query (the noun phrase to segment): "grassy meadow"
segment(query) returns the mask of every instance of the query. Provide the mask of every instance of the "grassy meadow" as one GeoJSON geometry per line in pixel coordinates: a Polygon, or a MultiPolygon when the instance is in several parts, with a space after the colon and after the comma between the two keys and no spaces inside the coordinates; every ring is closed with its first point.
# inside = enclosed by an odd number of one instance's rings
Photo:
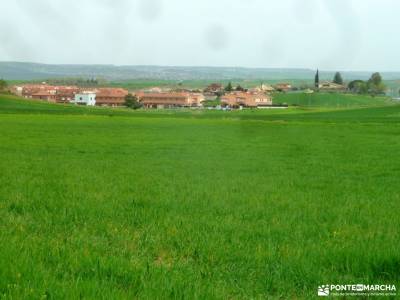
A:
{"type": "Polygon", "coordinates": [[[124,109],[90,108],[22,100],[9,96],[0,96],[0,298],[11,299],[275,299],[316,299],[317,286],[323,284],[400,284],[400,192],[398,180],[400,173],[400,107],[384,99],[355,96],[344,101],[341,95],[314,94],[290,99],[302,106],[285,110],[208,111],[196,110],[131,111],[124,109]]]}
{"type": "Polygon", "coordinates": [[[390,104],[390,100],[386,97],[383,96],[375,97],[363,95],[351,94],[321,93],[308,93],[299,92],[295,93],[276,93],[274,96],[274,103],[285,103],[289,105],[294,105],[301,106],[322,108],[325,107],[337,107],[341,108],[342,107],[346,108],[355,107],[362,107],[381,106],[386,104],[390,104]]]}

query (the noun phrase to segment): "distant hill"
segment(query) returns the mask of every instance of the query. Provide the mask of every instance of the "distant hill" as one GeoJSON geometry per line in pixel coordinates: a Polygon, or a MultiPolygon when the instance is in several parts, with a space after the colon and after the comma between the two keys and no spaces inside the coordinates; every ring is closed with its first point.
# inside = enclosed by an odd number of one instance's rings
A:
{"type": "MultiPolygon", "coordinates": [[[[250,79],[281,80],[287,79],[300,80],[312,80],[314,77],[315,70],[308,69],[266,68],[219,67],[188,67],[166,66],[128,66],[106,65],[60,65],[18,62],[0,62],[0,77],[9,80],[34,80],[54,78],[100,78],[112,80],[147,79],[170,80],[209,80],[250,79]]],[[[372,72],[341,72],[346,80],[359,79],[368,79],[372,72]]],[[[400,79],[400,72],[383,72],[382,75],[387,80],[400,79]]],[[[320,79],[332,79],[334,72],[328,71],[320,71],[320,79]]]]}

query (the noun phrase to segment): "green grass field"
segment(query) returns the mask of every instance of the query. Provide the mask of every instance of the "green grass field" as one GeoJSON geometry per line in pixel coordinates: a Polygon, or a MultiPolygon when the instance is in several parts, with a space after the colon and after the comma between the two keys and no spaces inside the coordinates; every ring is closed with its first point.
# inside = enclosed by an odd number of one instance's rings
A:
{"type": "Polygon", "coordinates": [[[297,93],[275,93],[273,98],[275,103],[285,103],[291,105],[295,105],[313,107],[344,107],[348,108],[353,107],[360,107],[365,106],[369,107],[374,106],[381,106],[390,103],[389,98],[385,97],[374,97],[366,95],[341,94],[329,93],[313,93],[309,94],[301,92],[297,93]]]}
{"type": "Polygon", "coordinates": [[[331,283],[400,284],[400,192],[398,180],[400,173],[400,107],[384,99],[358,98],[350,105],[328,105],[327,101],[342,103],[342,98],[320,95],[312,100],[324,108],[302,107],[285,110],[205,111],[192,110],[136,111],[78,107],[20,100],[9,96],[0,96],[0,298],[13,299],[252,299],[262,298],[315,299],[318,285],[331,283]]]}

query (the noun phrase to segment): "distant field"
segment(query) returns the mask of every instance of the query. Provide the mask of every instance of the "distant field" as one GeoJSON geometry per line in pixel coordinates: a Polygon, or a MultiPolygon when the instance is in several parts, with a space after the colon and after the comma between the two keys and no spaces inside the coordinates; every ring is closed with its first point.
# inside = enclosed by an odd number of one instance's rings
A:
{"type": "MultiPolygon", "coordinates": [[[[308,84],[312,85],[312,81],[310,80],[293,79],[277,80],[269,80],[257,79],[247,80],[243,79],[209,80],[167,80],[145,79],[136,79],[134,80],[114,80],[112,81],[100,80],[99,86],[121,87],[133,91],[141,89],[146,89],[154,87],[169,88],[174,88],[203,89],[210,84],[217,82],[223,84],[225,87],[230,81],[234,87],[235,86],[240,85],[245,88],[253,88],[262,84],[260,83],[269,84],[275,84],[281,82],[287,82],[296,86],[308,84]]],[[[75,84],[77,79],[49,79],[50,82],[55,80],[58,84],[62,84],[66,85],[75,84]]],[[[25,83],[27,81],[16,80],[8,82],[12,85],[25,83]]],[[[32,82],[39,83],[45,81],[45,78],[40,80],[29,81],[32,82]]]]}
{"type": "Polygon", "coordinates": [[[332,283],[400,284],[400,198],[398,180],[400,173],[400,107],[385,99],[316,94],[308,96],[281,94],[279,99],[306,106],[284,110],[205,111],[191,110],[132,111],[125,109],[91,108],[28,101],[0,95],[0,297],[15,299],[137,299],[217,299],[311,299],[315,297],[318,285],[332,283]]]}
{"type": "Polygon", "coordinates": [[[240,79],[210,80],[184,80],[180,81],[178,80],[174,81],[168,80],[133,80],[113,81],[108,84],[116,87],[122,87],[131,90],[144,89],[153,87],[176,88],[203,89],[213,83],[221,83],[226,87],[230,81],[234,87],[239,85],[245,88],[253,88],[261,85],[262,84],[268,84],[272,85],[283,82],[292,84],[294,86],[303,86],[308,85],[312,87],[314,81],[306,79],[292,79],[287,79],[274,80],[268,79],[269,80],[261,79],[240,79]]]}
{"type": "Polygon", "coordinates": [[[286,103],[290,105],[308,106],[321,107],[343,107],[366,106],[374,106],[385,105],[391,101],[388,97],[374,97],[367,95],[338,94],[336,93],[313,93],[309,94],[305,93],[275,93],[273,99],[274,103],[286,103]]]}

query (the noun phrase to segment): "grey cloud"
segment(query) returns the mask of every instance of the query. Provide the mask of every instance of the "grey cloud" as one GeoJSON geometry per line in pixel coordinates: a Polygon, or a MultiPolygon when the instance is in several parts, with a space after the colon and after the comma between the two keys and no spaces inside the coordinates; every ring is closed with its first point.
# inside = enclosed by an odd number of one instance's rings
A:
{"type": "Polygon", "coordinates": [[[163,2],[160,0],[139,0],[138,7],[139,14],[142,19],[146,21],[154,21],[158,19],[161,15],[163,10],[163,2]]]}
{"type": "Polygon", "coordinates": [[[319,1],[313,0],[302,0],[300,1],[295,1],[293,7],[293,11],[297,21],[301,23],[302,24],[309,24],[313,22],[315,20],[319,5],[319,1]]]}
{"type": "Polygon", "coordinates": [[[330,68],[345,67],[362,70],[376,69],[399,70],[400,64],[396,52],[400,45],[396,36],[400,22],[396,14],[400,9],[400,1],[394,0],[291,0],[268,1],[258,0],[243,1],[239,0],[97,0],[14,0],[2,2],[2,15],[0,21],[0,60],[19,60],[58,63],[95,63],[189,65],[238,65],[257,67],[279,66],[284,67],[311,67],[330,68]],[[370,60],[370,52],[381,56],[370,60]]]}
{"type": "Polygon", "coordinates": [[[205,37],[206,45],[211,49],[215,51],[223,50],[224,49],[228,46],[230,37],[229,38],[229,33],[225,27],[219,24],[215,24],[207,27],[205,31],[205,37]]]}
{"type": "Polygon", "coordinates": [[[332,20],[332,24],[336,29],[338,36],[338,40],[337,44],[331,45],[332,49],[329,56],[321,63],[326,64],[341,60],[342,65],[351,65],[359,53],[363,45],[362,35],[363,37],[363,31],[359,23],[358,17],[351,4],[346,0],[335,0],[335,3],[330,1],[323,1],[324,6],[331,16],[332,20]]]}

